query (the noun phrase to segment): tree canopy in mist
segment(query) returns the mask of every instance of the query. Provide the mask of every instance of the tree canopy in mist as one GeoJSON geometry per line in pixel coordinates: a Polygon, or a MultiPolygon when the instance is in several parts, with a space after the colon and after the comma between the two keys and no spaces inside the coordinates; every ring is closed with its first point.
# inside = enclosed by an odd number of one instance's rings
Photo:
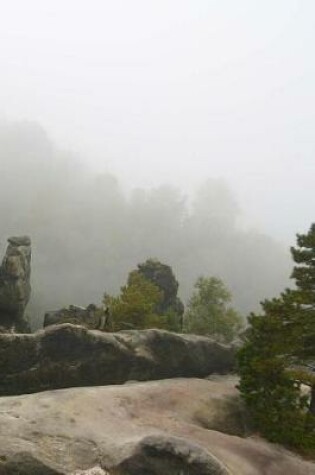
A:
{"type": "Polygon", "coordinates": [[[29,310],[37,320],[47,310],[70,304],[100,303],[104,291],[116,294],[132,268],[149,258],[155,258],[171,266],[179,282],[179,295],[185,302],[189,298],[195,281],[201,275],[211,275],[222,279],[232,291],[234,306],[243,313],[256,309],[261,299],[276,295],[287,282],[289,260],[287,251],[265,234],[240,227],[239,216],[241,212],[231,190],[221,180],[207,179],[193,196],[185,196],[180,190],[169,184],[149,189],[135,189],[128,193],[123,189],[116,177],[110,174],[94,174],[86,169],[79,157],[58,149],[39,125],[26,122],[15,123],[1,122],[0,127],[0,170],[2,181],[0,192],[1,245],[3,253],[8,235],[30,234],[33,245],[33,260],[32,275],[33,297],[29,310]]]}

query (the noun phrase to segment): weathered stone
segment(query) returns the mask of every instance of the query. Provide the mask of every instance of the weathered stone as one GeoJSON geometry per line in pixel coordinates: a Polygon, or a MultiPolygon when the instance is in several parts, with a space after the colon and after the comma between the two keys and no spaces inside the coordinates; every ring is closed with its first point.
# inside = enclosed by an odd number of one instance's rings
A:
{"type": "Polygon", "coordinates": [[[106,333],[68,324],[50,326],[34,334],[25,335],[9,334],[0,334],[0,394],[20,394],[65,387],[120,384],[130,380],[150,380],[184,376],[189,377],[201,377],[214,373],[227,373],[233,370],[234,362],[234,347],[223,345],[204,337],[189,335],[180,335],[160,330],[124,331],[117,333],[106,333]]]}
{"type": "Polygon", "coordinates": [[[107,471],[104,471],[101,467],[97,466],[96,466],[86,470],[77,470],[70,475],[109,475],[111,474],[107,471]]]}
{"type": "Polygon", "coordinates": [[[50,467],[49,464],[44,463],[31,453],[24,451],[19,452],[15,452],[7,456],[0,456],[0,475],[5,475],[63,475],[63,473],[50,467]]]}
{"type": "Polygon", "coordinates": [[[240,403],[236,386],[237,378],[223,377],[218,380],[184,379],[157,381],[129,385],[86,388],[73,388],[20,396],[0,398],[0,475],[81,475],[86,474],[101,475],[102,471],[114,475],[292,475],[314,475],[315,465],[300,458],[278,446],[268,443],[256,436],[245,438],[225,432],[226,420],[231,417],[231,408],[240,403]],[[224,401],[227,412],[221,414],[222,426],[218,426],[216,416],[218,403],[224,401]],[[206,428],[201,424],[197,415],[202,411],[208,422],[206,428]]]}
{"type": "Polygon", "coordinates": [[[121,462],[116,469],[120,475],[138,475],[142,473],[147,473],[156,475],[165,474],[210,475],[230,475],[230,473],[221,462],[199,446],[181,438],[166,436],[157,435],[144,438],[134,449],[132,454],[121,462]]]}
{"type": "Polygon", "coordinates": [[[5,331],[9,331],[14,330],[18,332],[26,332],[29,330],[28,325],[24,317],[24,312],[30,297],[31,291],[30,279],[31,267],[31,240],[26,236],[20,237],[12,237],[8,239],[9,244],[0,269],[0,327],[5,331]]]}
{"type": "Polygon", "coordinates": [[[175,318],[174,322],[176,331],[182,331],[183,325],[183,320],[184,306],[183,304],[177,295],[179,285],[171,267],[162,263],[155,259],[148,259],[145,263],[139,264],[136,272],[140,273],[147,279],[157,286],[162,292],[163,297],[161,302],[157,306],[155,310],[157,314],[162,315],[173,314],[175,318]]]}
{"type": "Polygon", "coordinates": [[[87,328],[93,329],[97,329],[100,324],[100,310],[93,304],[91,304],[87,307],[83,307],[71,305],[67,308],[63,308],[59,310],[51,311],[46,312],[44,318],[44,327],[52,325],[60,324],[65,323],[71,323],[77,325],[81,325],[87,328]]]}
{"type": "Polygon", "coordinates": [[[13,236],[8,238],[8,242],[14,246],[17,247],[21,246],[25,246],[27,247],[31,246],[31,239],[27,236],[13,236]]]}

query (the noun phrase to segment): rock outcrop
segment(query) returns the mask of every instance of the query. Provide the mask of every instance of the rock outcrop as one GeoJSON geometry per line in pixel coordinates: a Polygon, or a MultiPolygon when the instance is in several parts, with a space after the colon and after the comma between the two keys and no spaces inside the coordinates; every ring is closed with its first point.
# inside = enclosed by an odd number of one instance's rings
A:
{"type": "Polygon", "coordinates": [[[100,317],[101,309],[98,309],[95,305],[91,304],[87,307],[82,307],[71,305],[67,308],[63,308],[55,311],[50,311],[45,313],[44,318],[44,327],[58,324],[67,323],[71,323],[77,325],[81,325],[87,328],[92,329],[97,329],[100,325],[100,317]]]}
{"type": "Polygon", "coordinates": [[[256,436],[244,437],[244,425],[242,409],[235,386],[236,378],[223,377],[213,381],[196,379],[180,379],[102,387],[65,389],[15,397],[0,397],[0,473],[4,475],[81,475],[85,474],[138,475],[284,475],[315,475],[315,465],[305,461],[280,447],[266,442],[256,436]]]}
{"type": "Polygon", "coordinates": [[[184,306],[183,304],[177,295],[179,285],[171,267],[162,263],[155,259],[148,259],[145,263],[139,264],[136,272],[138,272],[153,283],[163,292],[163,296],[162,300],[156,309],[157,313],[162,315],[168,312],[175,312],[180,319],[184,312],[184,306]]]}
{"type": "Polygon", "coordinates": [[[0,269],[0,326],[3,332],[10,331],[25,332],[29,331],[28,325],[24,317],[25,308],[29,300],[31,292],[30,278],[31,268],[31,243],[30,238],[23,236],[21,237],[12,237],[8,239],[9,244],[0,269]]]}
{"type": "Polygon", "coordinates": [[[0,395],[13,395],[66,387],[120,384],[130,380],[139,380],[143,381],[176,377],[202,377],[214,373],[227,373],[233,371],[235,347],[223,345],[204,337],[191,335],[180,335],[160,330],[124,331],[117,333],[106,333],[69,324],[50,326],[34,334],[25,335],[17,334],[0,334],[0,395]]]}

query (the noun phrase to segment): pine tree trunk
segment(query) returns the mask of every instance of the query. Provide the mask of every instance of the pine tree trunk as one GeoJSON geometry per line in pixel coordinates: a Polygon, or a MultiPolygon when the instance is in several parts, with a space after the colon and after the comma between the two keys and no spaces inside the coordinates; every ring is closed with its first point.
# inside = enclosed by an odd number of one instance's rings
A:
{"type": "Polygon", "coordinates": [[[311,390],[311,398],[309,410],[311,414],[315,415],[315,384],[313,384],[311,390]]]}

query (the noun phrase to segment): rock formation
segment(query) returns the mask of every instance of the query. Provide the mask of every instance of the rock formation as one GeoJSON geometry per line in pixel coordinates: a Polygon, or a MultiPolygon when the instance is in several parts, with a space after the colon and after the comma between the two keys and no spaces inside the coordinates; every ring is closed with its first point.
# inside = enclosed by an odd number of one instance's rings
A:
{"type": "MultiPolygon", "coordinates": [[[[236,389],[237,379],[233,376],[217,376],[234,371],[236,347],[218,343],[208,338],[191,335],[182,335],[160,330],[135,330],[107,333],[96,330],[103,311],[92,305],[86,308],[71,306],[56,312],[48,312],[45,317],[46,328],[34,334],[22,334],[28,330],[24,312],[30,296],[30,277],[31,243],[28,237],[14,237],[9,239],[9,244],[0,269],[0,326],[4,327],[0,335],[0,397],[0,443],[0,475],[241,475],[280,475],[284,474],[315,475],[315,464],[303,460],[280,447],[268,443],[250,433],[243,407],[236,389]],[[66,323],[54,325],[65,321],[80,322],[83,326],[66,323]],[[210,375],[207,379],[193,379],[210,375]]],[[[164,270],[152,276],[164,285],[164,270]]],[[[171,308],[175,310],[177,286],[175,282],[171,308]]]]}
{"type": "Polygon", "coordinates": [[[25,308],[29,300],[31,291],[30,278],[31,266],[31,241],[27,236],[21,237],[12,237],[8,239],[9,244],[0,269],[0,327],[2,327],[2,331],[10,331],[14,330],[18,332],[28,332],[28,325],[24,317],[25,308]]]}
{"type": "Polygon", "coordinates": [[[46,312],[44,318],[44,327],[52,325],[60,324],[65,323],[71,323],[77,325],[81,325],[87,328],[92,329],[97,329],[100,325],[100,317],[101,309],[98,309],[95,305],[91,304],[87,307],[82,307],[71,305],[67,308],[63,308],[59,310],[46,312]]]}
{"type": "Polygon", "coordinates": [[[170,313],[170,312],[177,316],[178,322],[178,328],[182,331],[182,318],[184,311],[184,306],[183,304],[177,295],[179,285],[171,267],[162,263],[155,259],[149,259],[143,263],[138,265],[137,271],[157,286],[163,292],[163,298],[162,300],[156,309],[156,312],[161,315],[170,313]]]}
{"type": "Polygon", "coordinates": [[[0,399],[0,473],[4,475],[99,475],[103,474],[118,475],[289,475],[315,475],[315,464],[305,461],[276,445],[270,444],[255,436],[244,436],[243,412],[235,386],[236,378],[222,377],[215,380],[185,379],[169,380],[104,387],[65,389],[15,397],[4,397],[0,399]]]}
{"type": "Polygon", "coordinates": [[[130,380],[139,380],[143,381],[176,377],[203,377],[212,373],[227,373],[233,371],[235,347],[223,345],[204,337],[189,335],[180,335],[160,330],[124,331],[117,333],[106,333],[70,324],[64,324],[49,327],[34,334],[25,335],[9,334],[0,334],[0,395],[13,395],[66,387],[120,384],[130,380]]]}

